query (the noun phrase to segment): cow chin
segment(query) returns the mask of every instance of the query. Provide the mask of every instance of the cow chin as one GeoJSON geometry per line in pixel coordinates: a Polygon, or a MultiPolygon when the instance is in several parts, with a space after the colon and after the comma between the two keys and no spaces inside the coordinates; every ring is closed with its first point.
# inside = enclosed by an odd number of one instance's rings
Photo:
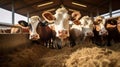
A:
{"type": "Polygon", "coordinates": [[[57,37],[60,38],[62,40],[66,39],[68,36],[64,35],[61,35],[57,37]]]}
{"type": "Polygon", "coordinates": [[[60,34],[62,35],[58,34],[58,37],[56,34],[56,38],[57,37],[62,40],[63,40],[69,37],[69,35],[67,34],[60,34]]]}
{"type": "Polygon", "coordinates": [[[30,35],[29,39],[32,40],[36,40],[40,39],[39,34],[38,36],[34,36],[30,35]]]}

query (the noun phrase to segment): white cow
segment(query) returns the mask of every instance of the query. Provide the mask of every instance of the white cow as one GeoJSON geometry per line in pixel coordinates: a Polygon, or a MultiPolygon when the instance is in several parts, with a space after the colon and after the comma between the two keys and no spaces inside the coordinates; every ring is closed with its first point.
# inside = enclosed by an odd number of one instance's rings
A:
{"type": "Polygon", "coordinates": [[[101,16],[97,16],[94,21],[95,21],[94,24],[97,31],[99,31],[99,35],[108,35],[108,33],[105,27],[105,22],[106,22],[105,18],[101,16]]]}
{"type": "MultiPolygon", "coordinates": [[[[43,14],[42,15],[44,19],[50,23],[54,22],[54,30],[56,34],[55,35],[56,38],[60,39],[62,46],[65,45],[65,41],[64,43],[65,39],[66,39],[70,36],[69,31],[69,17],[70,17],[67,10],[63,7],[62,8],[58,8],[55,13],[54,16],[52,13],[48,12],[43,12],[43,14]]],[[[60,46],[61,46],[61,45],[60,44],[60,46]]]]}
{"type": "Polygon", "coordinates": [[[83,26],[84,39],[85,41],[86,37],[93,37],[94,36],[93,29],[93,23],[92,19],[88,16],[83,16],[80,20],[82,28],[83,26]]]}
{"type": "Polygon", "coordinates": [[[81,16],[80,12],[73,12],[72,15],[73,20],[72,18],[73,24],[71,28],[70,27],[70,31],[71,35],[70,33],[71,37],[71,41],[73,41],[73,43],[78,44],[86,39],[86,37],[90,37],[94,36],[93,31],[93,23],[92,19],[88,16],[84,16],[80,19],[79,19],[81,16]]]}
{"type": "Polygon", "coordinates": [[[80,21],[79,20],[79,19],[81,16],[80,12],[74,11],[71,16],[72,17],[71,22],[73,23],[70,29],[70,39],[73,44],[79,44],[82,40],[83,36],[84,32],[83,34],[83,29],[80,21]]]}

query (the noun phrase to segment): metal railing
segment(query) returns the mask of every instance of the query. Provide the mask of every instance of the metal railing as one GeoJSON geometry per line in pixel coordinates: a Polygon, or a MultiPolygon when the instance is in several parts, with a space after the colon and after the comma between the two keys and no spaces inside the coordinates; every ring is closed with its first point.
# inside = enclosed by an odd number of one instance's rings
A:
{"type": "MultiPolygon", "coordinates": [[[[6,27],[15,28],[19,28],[20,32],[18,33],[22,33],[22,28],[20,26],[16,26],[11,24],[0,23],[0,26],[2,27],[6,27]]],[[[2,29],[3,28],[1,28],[1,29],[2,29]]]]}

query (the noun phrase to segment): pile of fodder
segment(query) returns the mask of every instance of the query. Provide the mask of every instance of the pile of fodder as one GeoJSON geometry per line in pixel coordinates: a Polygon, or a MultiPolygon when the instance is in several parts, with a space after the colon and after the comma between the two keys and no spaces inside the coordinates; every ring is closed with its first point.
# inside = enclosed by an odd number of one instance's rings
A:
{"type": "Polygon", "coordinates": [[[92,48],[85,48],[79,49],[70,55],[70,58],[66,59],[66,64],[65,62],[66,67],[119,67],[120,65],[120,54],[119,53],[106,48],[102,48],[94,47],[92,48]]]}

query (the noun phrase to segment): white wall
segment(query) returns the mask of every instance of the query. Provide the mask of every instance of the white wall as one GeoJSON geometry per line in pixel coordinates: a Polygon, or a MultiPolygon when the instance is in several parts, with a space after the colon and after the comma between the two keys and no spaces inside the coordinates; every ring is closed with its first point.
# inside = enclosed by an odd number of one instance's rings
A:
{"type": "MultiPolygon", "coordinates": [[[[12,12],[4,9],[0,8],[0,24],[1,22],[4,23],[12,24],[12,12]]],[[[19,14],[15,13],[15,23],[16,25],[19,20],[23,20],[27,21],[27,17],[23,16],[19,14]]]]}

